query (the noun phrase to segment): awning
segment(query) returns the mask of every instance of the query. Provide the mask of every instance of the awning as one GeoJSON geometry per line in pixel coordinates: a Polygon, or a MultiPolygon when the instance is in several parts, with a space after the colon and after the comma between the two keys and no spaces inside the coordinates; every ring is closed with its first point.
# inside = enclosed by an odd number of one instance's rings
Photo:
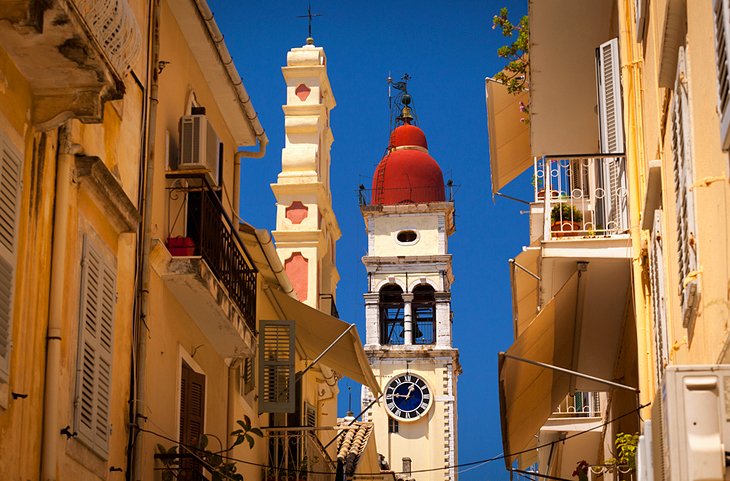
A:
{"type": "Polygon", "coordinates": [[[491,78],[486,78],[487,117],[489,138],[492,193],[497,192],[532,165],[532,160],[530,150],[530,133],[528,124],[519,120],[527,114],[520,111],[518,103],[523,102],[526,106],[529,102],[529,95],[526,91],[517,95],[509,94],[505,85],[491,78]]]}
{"type": "Polygon", "coordinates": [[[531,321],[535,318],[537,311],[539,288],[539,281],[536,277],[538,274],[538,261],[541,249],[540,247],[528,247],[515,258],[511,264],[511,276],[514,331],[514,337],[519,337],[531,321]]]}
{"type": "MultiPolygon", "coordinates": [[[[516,458],[521,466],[528,466],[537,460],[537,435],[555,408],[570,391],[570,375],[507,358],[500,353],[499,364],[499,386],[502,435],[506,466],[510,467],[516,458]]],[[[551,300],[546,305],[506,352],[511,355],[570,369],[572,364],[574,333],[579,276],[576,271],[551,300]]]]}
{"type": "MultiPolygon", "coordinates": [[[[277,289],[270,290],[286,317],[296,322],[296,339],[310,358],[314,359],[322,353],[344,332],[349,328],[349,324],[304,304],[277,289]]],[[[350,329],[348,333],[330,349],[325,353],[320,362],[343,375],[370,388],[376,396],[381,393],[380,388],[369,364],[360,339],[356,329],[350,329]]]]}

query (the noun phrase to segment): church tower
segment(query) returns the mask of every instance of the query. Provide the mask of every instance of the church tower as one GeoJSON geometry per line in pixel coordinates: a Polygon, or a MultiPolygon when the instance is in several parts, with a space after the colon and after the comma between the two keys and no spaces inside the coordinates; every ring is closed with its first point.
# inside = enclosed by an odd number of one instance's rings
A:
{"type": "Polygon", "coordinates": [[[275,184],[271,184],[277,203],[276,229],[273,233],[280,259],[300,301],[330,314],[335,314],[335,292],[339,277],[335,264],[335,244],[341,234],[332,206],[330,183],[330,149],[334,139],[330,127],[330,112],[336,105],[327,74],[326,56],[323,48],[315,46],[312,39],[308,37],[306,46],[291,49],[287,55],[287,65],[282,68],[287,90],[286,103],[283,107],[285,118],[285,146],[282,151],[282,169],[275,184]]]}
{"type": "MultiPolygon", "coordinates": [[[[367,204],[363,195],[361,199],[368,240],[368,251],[363,260],[368,276],[368,292],[364,295],[366,312],[366,353],[384,394],[367,412],[365,419],[374,423],[378,449],[395,472],[405,472],[402,478],[420,481],[457,481],[455,468],[425,472],[416,471],[457,464],[457,377],[461,371],[457,351],[452,344],[451,286],[453,279],[451,256],[448,252],[448,238],[454,231],[454,203],[446,198],[442,170],[430,155],[424,131],[412,124],[409,95],[402,97],[403,112],[391,134],[388,147],[373,176],[371,202],[367,204]]],[[[362,407],[370,405],[374,398],[368,388],[363,388],[362,407]]]]}

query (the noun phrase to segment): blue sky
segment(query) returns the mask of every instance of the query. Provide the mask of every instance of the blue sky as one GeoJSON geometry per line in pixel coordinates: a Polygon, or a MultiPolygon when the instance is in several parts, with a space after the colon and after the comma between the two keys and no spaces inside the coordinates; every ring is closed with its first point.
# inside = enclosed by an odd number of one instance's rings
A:
{"type": "MultiPolygon", "coordinates": [[[[314,44],[324,47],[328,58],[328,73],[337,104],[330,117],[335,141],[332,148],[332,183],[334,207],[343,235],[337,246],[337,263],[341,278],[337,294],[337,306],[342,318],[355,323],[364,339],[364,294],[367,277],[360,259],[366,252],[365,228],[355,194],[360,183],[370,186],[372,174],[385,149],[390,131],[386,79],[390,71],[396,79],[406,72],[413,78],[409,84],[420,126],[427,135],[430,152],[442,167],[445,179],[453,179],[456,185],[456,233],[449,239],[456,281],[452,293],[454,343],[460,350],[463,372],[458,381],[459,462],[466,463],[491,457],[501,452],[497,372],[497,352],[506,350],[512,342],[512,329],[508,261],[528,242],[528,220],[522,204],[502,199],[492,202],[490,190],[484,78],[500,71],[504,62],[496,56],[496,48],[505,43],[498,31],[491,30],[491,19],[503,5],[508,7],[515,19],[526,12],[526,0],[380,1],[365,2],[314,0],[312,10],[323,15],[313,20],[314,44]]],[[[281,73],[289,48],[303,46],[307,33],[307,21],[296,16],[306,14],[306,1],[256,1],[208,0],[271,143],[264,159],[246,159],[242,167],[242,217],[253,225],[271,230],[275,227],[275,199],[269,187],[280,170],[284,138],[282,105],[285,100],[285,87],[281,73]]],[[[461,481],[510,479],[501,460],[460,473],[461,481]]],[[[347,410],[348,385],[352,386],[354,412],[359,412],[359,384],[341,381],[340,412],[347,410]]],[[[503,191],[525,199],[529,198],[530,179],[524,175],[503,191]]]]}

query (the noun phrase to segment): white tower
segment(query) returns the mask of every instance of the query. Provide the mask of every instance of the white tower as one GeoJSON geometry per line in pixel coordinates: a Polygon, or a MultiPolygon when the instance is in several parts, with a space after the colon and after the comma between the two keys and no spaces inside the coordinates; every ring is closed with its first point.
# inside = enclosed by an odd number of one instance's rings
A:
{"type": "MultiPolygon", "coordinates": [[[[384,395],[365,415],[374,423],[378,449],[386,458],[392,470],[405,472],[456,465],[457,461],[457,377],[461,370],[457,350],[452,346],[451,285],[453,281],[451,256],[448,252],[448,238],[454,231],[454,204],[446,199],[442,172],[435,160],[428,154],[426,138],[422,130],[410,124],[410,112],[407,106],[399,120],[404,123],[393,130],[387,152],[375,171],[371,203],[361,207],[367,229],[368,253],[363,259],[368,275],[368,292],[364,295],[366,308],[366,352],[384,395]]],[[[419,481],[456,481],[456,470],[452,468],[402,476],[419,481]]],[[[364,388],[362,402],[365,408],[373,399],[372,392],[364,388]]]]}
{"type": "Polygon", "coordinates": [[[330,147],[334,140],[330,127],[330,110],[335,107],[335,100],[327,76],[325,51],[308,38],[306,46],[291,49],[287,55],[287,66],[282,68],[287,88],[287,98],[284,106],[286,139],[282,154],[282,170],[275,184],[271,186],[277,201],[276,229],[273,233],[279,256],[300,301],[328,313],[332,312],[339,275],[335,266],[335,244],[341,233],[333,211],[330,187],[330,147]]]}

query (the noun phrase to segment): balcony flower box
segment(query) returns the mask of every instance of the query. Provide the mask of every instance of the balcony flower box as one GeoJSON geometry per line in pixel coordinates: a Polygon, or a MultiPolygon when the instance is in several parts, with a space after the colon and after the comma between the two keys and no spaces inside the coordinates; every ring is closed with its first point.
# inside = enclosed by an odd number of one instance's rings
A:
{"type": "Polygon", "coordinates": [[[174,237],[168,238],[167,243],[167,247],[169,251],[172,256],[193,256],[195,249],[195,244],[192,238],[188,237],[178,236],[174,237]]]}

